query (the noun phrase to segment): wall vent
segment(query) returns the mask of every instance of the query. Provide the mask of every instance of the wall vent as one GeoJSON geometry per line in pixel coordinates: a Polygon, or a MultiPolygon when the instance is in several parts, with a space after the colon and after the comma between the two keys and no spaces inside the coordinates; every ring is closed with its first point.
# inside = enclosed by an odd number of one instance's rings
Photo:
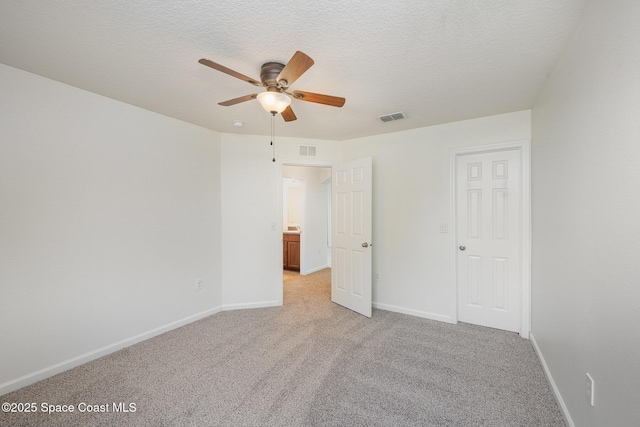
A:
{"type": "Polygon", "coordinates": [[[379,120],[385,123],[388,122],[404,119],[408,118],[407,117],[404,112],[398,112],[396,113],[389,114],[387,115],[379,116],[379,120]]]}
{"type": "Polygon", "coordinates": [[[299,149],[299,155],[302,156],[316,156],[316,146],[300,146],[299,149]]]}

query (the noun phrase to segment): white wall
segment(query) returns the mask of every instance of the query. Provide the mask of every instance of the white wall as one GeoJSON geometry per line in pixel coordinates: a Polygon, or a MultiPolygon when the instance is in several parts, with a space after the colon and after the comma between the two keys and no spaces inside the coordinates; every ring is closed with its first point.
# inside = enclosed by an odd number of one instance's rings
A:
{"type": "Polygon", "coordinates": [[[532,271],[532,334],[573,423],[578,426],[637,426],[640,419],[640,80],[640,2],[633,0],[604,1],[596,0],[589,3],[554,71],[550,75],[532,112],[533,134],[532,148],[533,248],[532,271]],[[595,407],[588,406],[585,390],[585,373],[590,372],[595,381],[595,407]]]}
{"type": "MultiPolygon", "coordinates": [[[[288,230],[289,226],[299,227],[302,220],[302,186],[301,182],[296,182],[295,184],[283,185],[283,199],[286,199],[283,203],[283,230],[288,230]]],[[[288,180],[284,180],[285,183],[288,180]]]]}
{"type": "Polygon", "coordinates": [[[450,225],[450,161],[451,149],[464,147],[525,140],[530,140],[530,111],[512,113],[381,135],[343,142],[342,161],[368,156],[373,156],[373,270],[380,275],[380,281],[374,281],[373,292],[374,306],[443,321],[452,321],[454,302],[451,272],[451,236],[440,232],[441,223],[450,225]]]}
{"type": "Polygon", "coordinates": [[[222,301],[225,309],[269,306],[282,304],[282,164],[332,165],[338,157],[340,142],[277,137],[276,142],[276,162],[272,162],[272,151],[268,137],[262,136],[223,134],[221,138],[222,172],[222,301]],[[317,157],[299,157],[299,145],[313,145],[317,147],[317,157]]]}
{"type": "Polygon", "coordinates": [[[217,309],[221,305],[220,186],[220,134],[5,66],[0,64],[0,337],[0,395],[9,391],[217,309]],[[204,278],[204,290],[195,291],[195,281],[204,278]]]}
{"type": "Polygon", "coordinates": [[[330,250],[328,246],[329,219],[328,210],[329,203],[326,182],[327,176],[331,177],[331,168],[306,168],[310,170],[309,179],[304,181],[303,220],[303,234],[301,238],[301,247],[302,255],[301,274],[308,274],[320,270],[329,266],[328,262],[330,250]]]}

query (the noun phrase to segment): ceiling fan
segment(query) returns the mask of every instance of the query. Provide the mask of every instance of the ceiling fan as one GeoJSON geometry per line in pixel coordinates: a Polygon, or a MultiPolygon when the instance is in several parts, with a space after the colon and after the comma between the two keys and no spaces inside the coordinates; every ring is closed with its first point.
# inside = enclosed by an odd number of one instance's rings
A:
{"type": "Polygon", "coordinates": [[[254,85],[267,88],[265,92],[251,94],[221,102],[218,105],[229,106],[255,99],[259,101],[265,110],[274,115],[280,113],[285,121],[295,121],[296,117],[290,105],[292,98],[304,101],[322,104],[341,108],[345,102],[345,98],[296,90],[289,92],[289,86],[313,65],[314,61],[301,51],[297,51],[286,65],[278,62],[267,62],[262,65],[260,75],[260,82],[212,61],[204,58],[197,62],[254,85]]]}

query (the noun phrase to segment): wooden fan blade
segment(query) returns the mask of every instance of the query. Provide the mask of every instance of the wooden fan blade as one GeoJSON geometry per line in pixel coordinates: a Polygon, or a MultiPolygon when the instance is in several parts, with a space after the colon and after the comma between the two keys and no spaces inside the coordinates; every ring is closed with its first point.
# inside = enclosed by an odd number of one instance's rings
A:
{"type": "Polygon", "coordinates": [[[284,120],[287,122],[293,121],[297,119],[297,118],[290,106],[288,106],[281,114],[284,120]]]}
{"type": "Polygon", "coordinates": [[[262,83],[242,74],[207,59],[202,58],[198,62],[219,71],[247,82],[256,86],[262,86],[262,83]]]}
{"type": "Polygon", "coordinates": [[[296,99],[304,101],[312,102],[337,107],[341,107],[345,104],[346,100],[345,98],[332,96],[301,91],[293,91],[292,95],[296,99]]]}
{"type": "Polygon", "coordinates": [[[296,51],[296,52],[277,77],[276,81],[284,87],[288,87],[313,65],[315,61],[301,51],[296,51]],[[286,84],[280,83],[284,80],[286,84]]]}
{"type": "Polygon", "coordinates": [[[217,104],[224,106],[229,106],[254,99],[256,99],[257,95],[258,94],[252,94],[248,95],[232,99],[226,101],[220,102],[217,104]]]}

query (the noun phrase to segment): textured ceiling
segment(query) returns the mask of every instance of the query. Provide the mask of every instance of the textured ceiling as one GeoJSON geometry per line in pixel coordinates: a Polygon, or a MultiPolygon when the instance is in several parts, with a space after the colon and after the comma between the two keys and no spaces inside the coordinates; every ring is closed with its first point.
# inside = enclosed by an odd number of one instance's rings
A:
{"type": "Polygon", "coordinates": [[[1,0],[0,5],[0,62],[99,94],[221,132],[267,135],[270,131],[270,116],[255,100],[229,107],[218,106],[217,102],[256,92],[254,86],[197,63],[204,57],[258,80],[261,63],[274,60],[286,63],[297,49],[314,58],[316,64],[294,83],[291,89],[346,97],[345,107],[338,108],[294,100],[292,106],[299,120],[287,123],[276,117],[276,133],[283,136],[341,140],[531,108],[537,94],[569,35],[587,0],[342,0],[256,1],[138,0],[1,0]],[[408,119],[382,124],[378,116],[403,110],[408,119]],[[244,128],[233,127],[233,120],[243,120],[244,128]]]}

